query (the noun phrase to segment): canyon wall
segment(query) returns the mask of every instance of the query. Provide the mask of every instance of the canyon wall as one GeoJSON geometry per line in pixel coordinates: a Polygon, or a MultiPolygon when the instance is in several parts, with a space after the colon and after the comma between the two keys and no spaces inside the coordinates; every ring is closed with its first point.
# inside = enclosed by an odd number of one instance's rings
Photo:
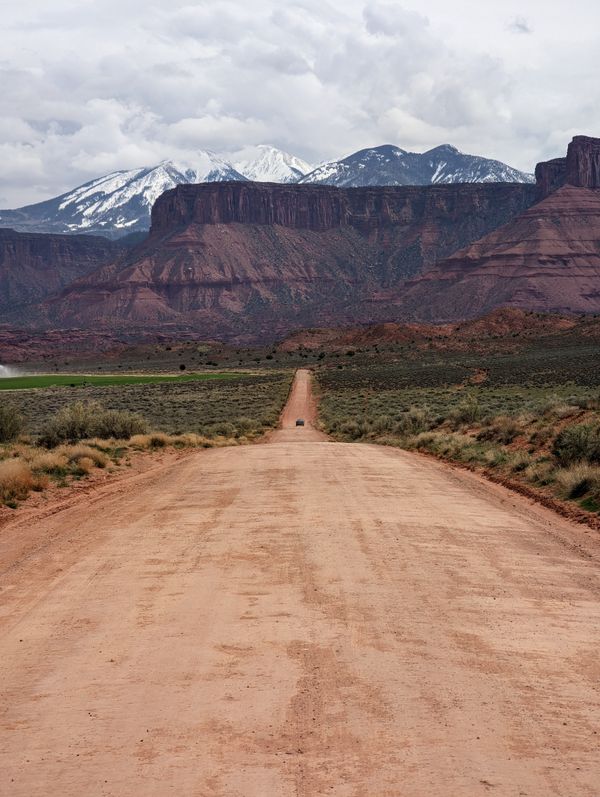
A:
{"type": "Polygon", "coordinates": [[[568,147],[567,156],[538,164],[535,171],[537,186],[537,199],[543,199],[551,193],[564,185],[569,185],[593,190],[600,189],[600,139],[586,136],[575,136],[568,147]]]}
{"type": "Polygon", "coordinates": [[[124,245],[96,236],[53,235],[48,234],[18,233],[11,229],[0,229],[0,313],[17,312],[19,308],[40,300],[60,290],[77,279],[93,271],[102,265],[115,260],[124,250],[124,245]]]}
{"type": "Polygon", "coordinates": [[[474,225],[482,229],[497,226],[527,208],[534,200],[535,188],[527,184],[464,184],[460,185],[381,187],[339,189],[331,186],[228,182],[196,185],[181,185],[161,195],[153,207],[150,236],[156,237],[172,233],[175,229],[191,225],[239,224],[256,225],[279,225],[283,227],[321,232],[342,227],[351,227],[366,236],[381,236],[382,231],[397,227],[405,229],[416,224],[455,223],[472,216],[474,225]]]}
{"type": "MultiPolygon", "coordinates": [[[[24,238],[61,239],[65,236],[21,236],[22,249],[4,273],[30,287],[19,290],[31,303],[16,315],[31,325],[107,329],[159,329],[167,323],[205,336],[246,342],[277,339],[298,328],[421,318],[433,322],[474,316],[503,305],[568,312],[600,312],[600,140],[578,135],[570,145],[567,157],[537,166],[538,186],[523,184],[477,184],[339,189],[331,186],[232,182],[179,186],[158,197],[152,212],[152,225],[148,239],[111,257],[110,242],[87,244],[72,252],[64,241],[38,242],[52,255],[35,259],[24,238]]],[[[10,295],[17,296],[13,284],[3,294],[10,295]]]]}

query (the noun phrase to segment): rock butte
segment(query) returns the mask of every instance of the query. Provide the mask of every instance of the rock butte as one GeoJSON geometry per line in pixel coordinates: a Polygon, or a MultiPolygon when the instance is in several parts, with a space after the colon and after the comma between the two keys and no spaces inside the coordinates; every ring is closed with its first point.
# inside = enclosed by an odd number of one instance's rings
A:
{"type": "Polygon", "coordinates": [[[600,312],[600,139],[577,136],[569,147],[567,157],[537,165],[537,184],[486,184],[338,189],[330,186],[233,183],[183,185],[164,193],[153,206],[151,234],[145,241],[70,283],[63,291],[21,310],[20,315],[31,326],[129,329],[142,326],[148,329],[171,323],[209,337],[244,342],[272,340],[300,328],[402,320],[439,322],[472,317],[504,305],[565,312],[600,312]]]}

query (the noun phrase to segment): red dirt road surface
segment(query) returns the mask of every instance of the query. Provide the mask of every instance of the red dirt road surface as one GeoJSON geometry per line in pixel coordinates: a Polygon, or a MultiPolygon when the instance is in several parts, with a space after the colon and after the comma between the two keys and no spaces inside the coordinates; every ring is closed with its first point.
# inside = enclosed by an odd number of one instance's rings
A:
{"type": "Polygon", "coordinates": [[[282,429],[269,444],[195,452],[178,461],[107,486],[68,508],[37,518],[25,508],[0,530],[0,689],[0,794],[9,796],[222,797],[410,797],[490,795],[512,797],[597,797],[600,793],[600,617],[597,532],[570,523],[476,476],[398,450],[324,441],[313,427],[308,374],[300,373],[283,426],[301,414],[309,425],[282,429]]]}

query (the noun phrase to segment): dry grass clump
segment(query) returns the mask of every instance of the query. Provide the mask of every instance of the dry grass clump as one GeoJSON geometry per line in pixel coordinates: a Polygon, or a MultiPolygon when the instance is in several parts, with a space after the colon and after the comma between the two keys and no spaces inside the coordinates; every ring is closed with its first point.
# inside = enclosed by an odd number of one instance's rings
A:
{"type": "Polygon", "coordinates": [[[95,464],[91,458],[87,457],[80,457],[76,463],[76,471],[77,475],[89,475],[94,468],[95,464]]]}
{"type": "Polygon", "coordinates": [[[129,442],[132,448],[136,450],[146,450],[164,448],[171,445],[175,445],[180,436],[175,436],[160,432],[155,432],[148,434],[138,434],[133,436],[129,442]]]}
{"type": "Polygon", "coordinates": [[[55,451],[49,452],[40,452],[32,450],[28,456],[24,458],[33,472],[38,473],[43,473],[55,475],[64,475],[67,473],[69,464],[67,458],[64,454],[55,451]]]}
{"type": "Polygon", "coordinates": [[[531,462],[523,472],[525,477],[530,483],[541,486],[545,486],[554,483],[556,476],[556,468],[554,463],[547,459],[531,462]]]}
{"type": "Polygon", "coordinates": [[[600,466],[591,465],[584,463],[578,463],[570,467],[557,470],[555,478],[557,484],[567,498],[572,499],[582,498],[588,494],[600,499],[600,466]]]}
{"type": "Polygon", "coordinates": [[[148,434],[142,434],[134,435],[128,442],[130,447],[138,451],[150,450],[168,447],[183,448],[208,448],[217,447],[223,445],[225,440],[225,445],[234,445],[240,442],[243,438],[236,439],[222,438],[219,437],[211,438],[198,434],[192,432],[172,435],[160,432],[155,432],[148,434]]]}
{"type": "Polygon", "coordinates": [[[90,445],[80,444],[74,445],[64,445],[59,447],[56,451],[56,453],[65,457],[69,464],[79,464],[81,459],[87,459],[91,461],[93,465],[99,468],[105,468],[110,461],[108,456],[101,450],[90,445]]]}
{"type": "Polygon", "coordinates": [[[13,507],[17,501],[24,500],[37,483],[30,468],[24,461],[16,459],[11,459],[0,462],[0,497],[3,503],[13,507]]]}

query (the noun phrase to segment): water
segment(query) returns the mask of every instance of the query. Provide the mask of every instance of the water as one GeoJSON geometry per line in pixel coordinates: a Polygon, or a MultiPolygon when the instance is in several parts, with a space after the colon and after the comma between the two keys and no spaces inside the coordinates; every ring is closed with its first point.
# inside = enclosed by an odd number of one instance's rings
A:
{"type": "Polygon", "coordinates": [[[0,378],[6,378],[15,377],[21,375],[19,370],[15,368],[9,366],[5,366],[0,364],[0,378]]]}

